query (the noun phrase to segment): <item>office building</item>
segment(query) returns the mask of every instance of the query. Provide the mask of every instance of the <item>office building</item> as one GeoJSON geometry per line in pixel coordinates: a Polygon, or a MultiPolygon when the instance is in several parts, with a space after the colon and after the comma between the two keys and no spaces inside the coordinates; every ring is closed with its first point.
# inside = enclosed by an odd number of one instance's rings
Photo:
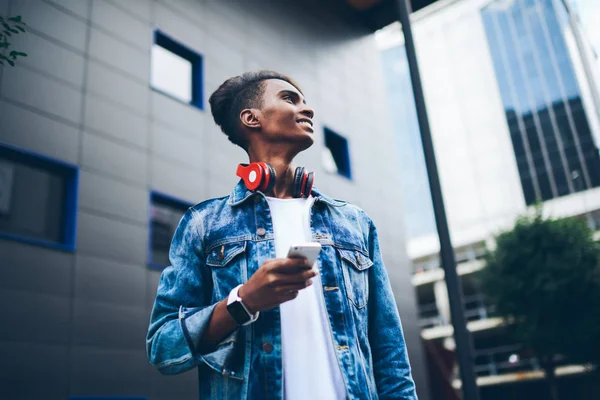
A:
{"type": "MultiPolygon", "coordinates": [[[[599,226],[600,192],[599,121],[595,61],[588,56],[593,53],[578,19],[570,17],[562,2],[553,0],[441,0],[413,14],[413,32],[449,225],[464,296],[466,318],[474,340],[478,383],[484,387],[542,376],[537,360],[517,343],[508,343],[503,335],[504,321],[490,317],[491,304],[485,304],[473,274],[484,267],[482,259],[486,245],[493,245],[493,236],[510,228],[518,217],[537,201],[544,202],[544,214],[556,217],[581,216],[596,230],[599,226]]],[[[413,284],[417,290],[422,336],[426,340],[429,358],[456,388],[460,385],[455,369],[446,363],[448,350],[454,350],[447,292],[438,254],[439,248],[401,27],[393,24],[378,33],[400,156],[408,252],[413,262],[413,284]]],[[[576,365],[562,365],[556,373],[560,375],[579,373],[583,367],[576,365]]]]}
{"type": "Polygon", "coordinates": [[[226,79],[249,70],[271,69],[290,75],[302,85],[308,103],[315,109],[316,144],[296,161],[316,173],[316,186],[331,196],[348,200],[366,209],[378,226],[382,249],[402,317],[414,375],[421,399],[428,399],[427,378],[404,239],[402,215],[396,211],[401,198],[397,171],[389,166],[401,163],[394,148],[389,146],[395,135],[391,128],[381,67],[373,31],[357,19],[346,2],[201,1],[187,0],[127,1],[0,0],[0,16],[22,16],[28,31],[10,37],[12,47],[29,55],[18,59],[15,67],[0,67],[0,345],[0,399],[77,399],[88,395],[95,398],[164,400],[197,398],[197,370],[175,376],[163,376],[146,360],[145,336],[161,270],[168,263],[167,252],[175,226],[186,208],[206,199],[229,194],[239,179],[235,176],[236,165],[247,160],[245,152],[231,144],[214,123],[207,102],[209,95],[226,79]]]}

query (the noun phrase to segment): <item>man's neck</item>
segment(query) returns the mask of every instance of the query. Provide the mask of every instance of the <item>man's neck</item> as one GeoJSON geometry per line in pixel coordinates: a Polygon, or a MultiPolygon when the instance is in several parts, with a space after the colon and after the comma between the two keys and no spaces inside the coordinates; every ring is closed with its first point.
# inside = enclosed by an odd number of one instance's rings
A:
{"type": "Polygon", "coordinates": [[[250,163],[255,162],[264,162],[270,164],[275,169],[276,175],[276,184],[272,191],[268,195],[273,197],[285,199],[288,198],[293,198],[293,183],[295,168],[292,164],[292,160],[282,156],[262,156],[264,157],[250,155],[250,163]]]}

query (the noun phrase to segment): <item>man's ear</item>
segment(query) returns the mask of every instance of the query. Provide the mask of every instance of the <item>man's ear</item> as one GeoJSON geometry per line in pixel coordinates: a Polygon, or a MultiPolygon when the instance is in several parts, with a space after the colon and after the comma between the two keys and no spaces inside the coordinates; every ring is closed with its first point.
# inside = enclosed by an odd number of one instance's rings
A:
{"type": "Polygon", "coordinates": [[[240,114],[240,119],[243,125],[249,128],[256,129],[261,127],[259,116],[259,110],[253,109],[243,109],[240,114]]]}

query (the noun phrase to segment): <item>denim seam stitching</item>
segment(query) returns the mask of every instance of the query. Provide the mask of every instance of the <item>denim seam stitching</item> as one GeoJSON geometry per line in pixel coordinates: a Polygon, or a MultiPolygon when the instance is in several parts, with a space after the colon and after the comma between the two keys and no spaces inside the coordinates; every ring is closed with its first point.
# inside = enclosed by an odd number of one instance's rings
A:
{"type": "Polygon", "coordinates": [[[155,365],[158,369],[174,365],[182,364],[191,359],[192,359],[192,355],[190,354],[186,354],[176,359],[164,361],[155,365]]]}

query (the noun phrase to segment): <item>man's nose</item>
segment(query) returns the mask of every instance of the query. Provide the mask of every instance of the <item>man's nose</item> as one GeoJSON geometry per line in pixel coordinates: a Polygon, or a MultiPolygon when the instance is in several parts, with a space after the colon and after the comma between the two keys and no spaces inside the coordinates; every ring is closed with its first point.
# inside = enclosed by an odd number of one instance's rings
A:
{"type": "Polygon", "coordinates": [[[305,104],[302,110],[301,109],[301,114],[306,116],[313,120],[314,116],[314,110],[306,105],[305,104]]]}

